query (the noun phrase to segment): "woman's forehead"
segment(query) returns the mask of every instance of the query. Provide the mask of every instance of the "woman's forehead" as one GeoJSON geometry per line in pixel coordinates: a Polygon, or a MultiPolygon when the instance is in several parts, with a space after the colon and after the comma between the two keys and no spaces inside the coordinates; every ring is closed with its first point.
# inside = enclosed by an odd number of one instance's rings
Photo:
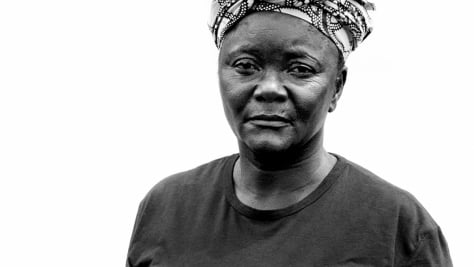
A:
{"type": "Polygon", "coordinates": [[[286,14],[271,12],[262,12],[252,14],[241,20],[226,36],[223,42],[221,49],[229,53],[239,50],[247,50],[264,49],[270,51],[277,49],[289,52],[296,53],[308,50],[314,52],[324,53],[338,55],[338,50],[334,43],[317,29],[305,21],[295,17],[286,14]]]}
{"type": "Polygon", "coordinates": [[[234,26],[234,30],[230,30],[230,32],[235,31],[245,31],[251,34],[260,34],[264,31],[269,30],[277,31],[279,30],[287,34],[292,30],[300,32],[318,32],[318,30],[307,22],[299,18],[282,13],[270,12],[260,12],[258,13],[254,13],[247,16],[240,21],[234,26]]]}

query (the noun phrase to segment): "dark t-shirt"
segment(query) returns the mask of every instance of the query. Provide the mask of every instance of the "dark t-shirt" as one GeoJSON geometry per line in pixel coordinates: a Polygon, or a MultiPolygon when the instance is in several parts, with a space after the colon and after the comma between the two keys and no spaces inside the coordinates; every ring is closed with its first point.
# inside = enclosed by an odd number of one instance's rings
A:
{"type": "Polygon", "coordinates": [[[392,185],[359,166],[339,156],[336,164],[317,189],[297,204],[279,210],[263,211],[246,206],[237,199],[233,187],[233,166],[239,155],[233,155],[210,162],[187,172],[176,174],[161,181],[150,191],[140,205],[127,258],[127,266],[133,267],[156,266],[355,266],[452,266],[447,245],[439,227],[426,211],[412,195],[392,185]]]}

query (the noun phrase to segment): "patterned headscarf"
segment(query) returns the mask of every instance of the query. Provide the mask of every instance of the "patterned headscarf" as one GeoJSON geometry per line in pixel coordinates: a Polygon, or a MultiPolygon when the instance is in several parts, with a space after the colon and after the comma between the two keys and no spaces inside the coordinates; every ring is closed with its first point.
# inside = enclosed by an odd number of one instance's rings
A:
{"type": "Polygon", "coordinates": [[[372,31],[372,26],[370,17],[368,13],[369,10],[375,10],[375,6],[371,3],[365,0],[212,0],[211,13],[211,17],[209,23],[209,27],[212,33],[217,47],[220,47],[227,31],[241,19],[251,13],[257,12],[268,11],[278,12],[288,14],[302,19],[314,26],[335,43],[345,59],[372,31]]]}

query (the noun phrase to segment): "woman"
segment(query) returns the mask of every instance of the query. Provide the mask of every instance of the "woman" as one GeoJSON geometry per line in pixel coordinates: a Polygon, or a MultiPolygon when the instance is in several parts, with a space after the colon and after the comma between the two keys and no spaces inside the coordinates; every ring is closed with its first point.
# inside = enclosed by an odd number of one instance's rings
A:
{"type": "Polygon", "coordinates": [[[371,31],[369,12],[374,6],[362,0],[300,1],[214,1],[210,27],[219,48],[219,83],[226,116],[239,144],[239,153],[213,161],[191,170],[164,179],[153,188],[141,203],[132,237],[127,262],[127,266],[452,266],[448,249],[440,228],[418,202],[409,193],[397,188],[359,166],[337,155],[326,152],[323,146],[323,130],[327,113],[334,111],[343,89],[347,73],[344,62],[347,57],[365,38],[371,31]]]}

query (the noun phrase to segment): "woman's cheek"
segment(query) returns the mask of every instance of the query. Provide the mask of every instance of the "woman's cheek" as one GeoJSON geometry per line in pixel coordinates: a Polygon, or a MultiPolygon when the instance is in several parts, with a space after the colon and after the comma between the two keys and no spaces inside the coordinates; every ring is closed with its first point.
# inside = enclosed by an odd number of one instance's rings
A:
{"type": "Polygon", "coordinates": [[[302,117],[309,118],[315,111],[320,109],[328,100],[328,92],[327,87],[323,86],[318,83],[312,83],[298,89],[299,93],[294,94],[294,101],[295,106],[302,117]]]}
{"type": "Polygon", "coordinates": [[[249,101],[245,93],[245,89],[237,87],[231,86],[235,84],[223,83],[221,85],[221,94],[224,107],[227,117],[231,124],[239,123],[243,118],[244,111],[249,101]]]}

